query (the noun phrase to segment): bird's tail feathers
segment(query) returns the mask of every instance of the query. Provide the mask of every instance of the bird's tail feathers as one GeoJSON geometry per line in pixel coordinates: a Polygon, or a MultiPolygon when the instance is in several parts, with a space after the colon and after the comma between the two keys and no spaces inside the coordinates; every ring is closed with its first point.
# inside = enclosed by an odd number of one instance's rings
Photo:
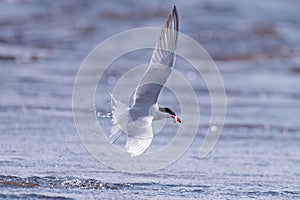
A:
{"type": "Polygon", "coordinates": [[[109,135],[111,141],[110,142],[112,145],[116,140],[117,142],[117,139],[121,136],[122,132],[122,131],[118,126],[117,124],[116,124],[112,126],[111,132],[110,137],[109,135]]]}
{"type": "Polygon", "coordinates": [[[127,119],[129,107],[126,105],[115,99],[112,94],[110,94],[111,98],[112,116],[112,120],[113,126],[112,126],[110,138],[111,138],[111,143],[114,143],[121,135],[124,130],[126,130],[127,119]]]}

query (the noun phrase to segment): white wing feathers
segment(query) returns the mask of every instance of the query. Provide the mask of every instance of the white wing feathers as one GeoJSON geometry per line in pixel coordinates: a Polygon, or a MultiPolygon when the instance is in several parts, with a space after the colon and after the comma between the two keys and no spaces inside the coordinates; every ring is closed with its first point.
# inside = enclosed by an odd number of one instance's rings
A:
{"type": "Polygon", "coordinates": [[[156,47],[153,53],[150,63],[156,63],[167,66],[172,67],[173,67],[174,62],[175,60],[175,56],[174,51],[177,46],[178,40],[179,20],[177,11],[175,5],[172,12],[169,16],[164,28],[161,31],[158,42],[157,41],[156,47]]]}
{"type": "Polygon", "coordinates": [[[152,141],[152,138],[139,138],[128,136],[125,147],[127,152],[130,153],[131,157],[136,157],[140,155],[146,151],[146,150],[150,145],[152,141]]]}
{"type": "Polygon", "coordinates": [[[147,116],[141,117],[134,121],[129,120],[129,107],[117,100],[111,95],[112,116],[112,120],[113,126],[112,126],[110,138],[111,138],[111,143],[113,143],[121,136],[122,132],[128,133],[128,136],[125,147],[126,151],[131,154],[132,158],[141,155],[149,147],[151,143],[153,138],[152,124],[153,116],[147,116]]]}
{"type": "Polygon", "coordinates": [[[171,73],[175,60],[175,52],[174,52],[178,42],[178,26],[179,20],[177,11],[175,5],[172,12],[169,16],[164,28],[162,29],[157,43],[151,59],[150,64],[146,72],[137,87],[133,99],[133,103],[132,107],[149,107],[156,103],[161,90],[163,86],[166,82],[171,73]]]}
{"type": "Polygon", "coordinates": [[[153,138],[152,123],[153,117],[151,116],[144,116],[146,117],[141,117],[138,119],[128,124],[127,129],[129,134],[127,140],[125,147],[127,152],[131,154],[132,158],[140,155],[149,147],[151,143],[153,138]]]}

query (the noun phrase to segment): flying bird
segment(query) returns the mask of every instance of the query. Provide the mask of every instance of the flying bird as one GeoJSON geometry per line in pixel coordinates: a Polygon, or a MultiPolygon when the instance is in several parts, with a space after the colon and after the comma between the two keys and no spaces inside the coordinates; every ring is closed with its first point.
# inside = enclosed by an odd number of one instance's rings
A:
{"type": "Polygon", "coordinates": [[[178,41],[179,20],[176,6],[174,6],[172,11],[169,15],[164,27],[163,27],[151,58],[150,63],[146,71],[135,90],[132,100],[133,104],[129,107],[117,100],[111,95],[112,117],[112,121],[113,125],[111,131],[111,143],[114,143],[120,136],[123,132],[127,133],[127,140],[125,146],[126,151],[133,157],[143,154],[150,145],[152,141],[153,137],[152,122],[156,120],[160,120],[168,118],[172,118],[175,124],[177,122],[181,123],[180,119],[171,108],[158,105],[158,98],[163,87],[171,73],[175,62],[175,51],[178,41]]]}

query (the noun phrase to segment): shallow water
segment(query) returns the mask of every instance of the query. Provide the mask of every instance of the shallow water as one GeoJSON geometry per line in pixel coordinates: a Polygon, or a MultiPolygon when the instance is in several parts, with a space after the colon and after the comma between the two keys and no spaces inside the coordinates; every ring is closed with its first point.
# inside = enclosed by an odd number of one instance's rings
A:
{"type": "MultiPolygon", "coordinates": [[[[56,199],[174,199],[293,199],[300,198],[300,146],[300,127],[298,114],[300,110],[300,92],[297,87],[300,83],[300,41],[298,34],[300,29],[299,2],[272,0],[262,2],[210,1],[175,1],[167,5],[162,5],[160,1],[125,3],[121,1],[64,1],[60,2],[31,0],[33,1],[0,1],[0,92],[0,198],[19,199],[40,199],[51,198],[56,199]],[[173,4],[177,5],[181,19],[180,30],[200,43],[215,60],[224,81],[227,97],[227,117],[222,134],[213,152],[203,160],[198,158],[199,149],[210,120],[210,104],[208,90],[200,79],[193,82],[201,105],[201,125],[196,138],[186,153],[172,165],[155,172],[139,174],[122,173],[107,167],[95,159],[85,150],[77,134],[72,116],[72,92],[75,76],[83,59],[97,44],[113,34],[132,28],[147,26],[161,26],[173,4]]],[[[120,74],[131,66],[145,63],[151,55],[151,51],[143,51],[139,53],[133,53],[113,64],[121,69],[120,74]]],[[[173,136],[174,126],[167,122],[166,134],[159,134],[154,140],[149,150],[153,151],[166,145],[173,136]]],[[[101,105],[101,93],[96,107],[100,124],[110,124],[109,108],[101,105]]],[[[179,59],[175,68],[185,74],[185,62],[179,59]]],[[[168,96],[160,100],[167,105],[177,103],[168,96]]],[[[108,83],[106,87],[108,93],[111,87],[108,83]]]]}

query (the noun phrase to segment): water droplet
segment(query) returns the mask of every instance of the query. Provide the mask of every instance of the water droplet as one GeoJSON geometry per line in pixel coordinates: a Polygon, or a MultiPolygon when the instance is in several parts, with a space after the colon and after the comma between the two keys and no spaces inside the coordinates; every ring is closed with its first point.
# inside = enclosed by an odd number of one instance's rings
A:
{"type": "Polygon", "coordinates": [[[212,132],[216,132],[218,130],[217,126],[213,125],[210,127],[210,129],[212,132]]]}
{"type": "Polygon", "coordinates": [[[187,78],[191,81],[195,80],[196,78],[196,73],[192,71],[189,71],[187,74],[187,78]]]}
{"type": "Polygon", "coordinates": [[[107,82],[111,85],[114,85],[116,81],[116,78],[113,76],[109,76],[107,81],[109,81],[107,82]]]}

